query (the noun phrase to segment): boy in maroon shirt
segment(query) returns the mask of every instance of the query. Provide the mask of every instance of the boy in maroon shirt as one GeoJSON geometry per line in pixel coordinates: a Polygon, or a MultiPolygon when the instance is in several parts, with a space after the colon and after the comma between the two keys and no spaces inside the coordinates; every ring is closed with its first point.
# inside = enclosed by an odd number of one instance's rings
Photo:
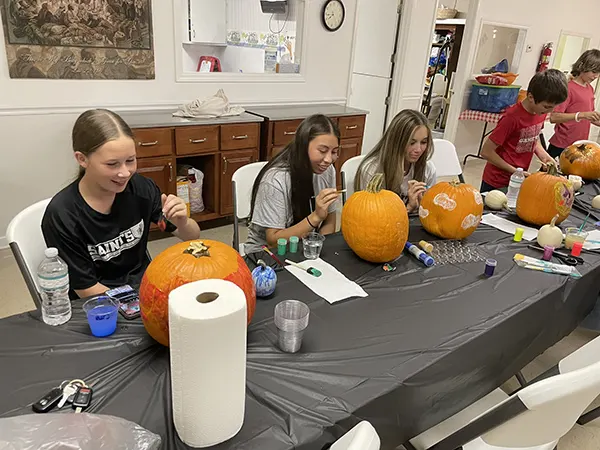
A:
{"type": "Polygon", "coordinates": [[[518,168],[522,168],[527,176],[529,168],[534,152],[543,164],[554,164],[553,159],[543,148],[539,140],[546,116],[559,104],[565,101],[568,95],[567,77],[557,69],[550,69],[534,75],[529,84],[526,99],[508,109],[482,148],[481,156],[488,161],[485,167],[480,191],[484,192],[507,187],[511,176],[518,168]]]}

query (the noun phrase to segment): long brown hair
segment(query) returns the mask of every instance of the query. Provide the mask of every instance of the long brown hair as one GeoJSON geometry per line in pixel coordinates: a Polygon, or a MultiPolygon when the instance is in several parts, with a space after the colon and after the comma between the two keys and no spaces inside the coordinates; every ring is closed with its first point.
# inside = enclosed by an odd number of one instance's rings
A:
{"type": "MultiPolygon", "coordinates": [[[[102,146],[108,142],[126,136],[133,139],[133,133],[131,129],[123,119],[117,114],[109,110],[103,109],[94,109],[83,112],[77,119],[72,130],[72,141],[73,151],[89,156],[102,146]]],[[[85,173],[85,169],[80,165],[78,179],[81,179],[85,173]]]]}
{"type": "Polygon", "coordinates": [[[360,165],[355,178],[355,191],[361,190],[362,180],[366,175],[365,171],[368,166],[375,164],[384,175],[384,188],[400,194],[404,176],[406,152],[415,130],[420,126],[425,126],[428,133],[428,148],[414,165],[414,179],[418,181],[425,181],[425,171],[427,163],[433,153],[433,141],[427,118],[419,111],[405,109],[398,113],[394,118],[379,141],[367,156],[363,160],[360,165]]]}
{"type": "Polygon", "coordinates": [[[293,140],[261,170],[255,181],[252,189],[250,219],[251,221],[255,206],[256,198],[259,186],[266,172],[272,168],[281,168],[290,172],[291,184],[291,201],[294,224],[298,223],[310,214],[310,200],[314,194],[313,179],[313,171],[308,152],[309,145],[312,140],[321,135],[334,134],[339,142],[340,134],[337,126],[328,116],[317,114],[307,118],[298,126],[293,140]]]}
{"type": "Polygon", "coordinates": [[[575,77],[579,76],[582,73],[587,72],[600,73],[600,50],[596,49],[591,49],[584,52],[577,60],[572,67],[571,74],[575,77]]]}

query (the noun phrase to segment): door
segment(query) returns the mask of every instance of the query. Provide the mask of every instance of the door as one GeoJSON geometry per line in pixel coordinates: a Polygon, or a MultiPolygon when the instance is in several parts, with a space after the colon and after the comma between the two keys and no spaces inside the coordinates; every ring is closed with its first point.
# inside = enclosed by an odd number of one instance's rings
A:
{"type": "Polygon", "coordinates": [[[353,157],[361,154],[361,138],[348,138],[340,140],[340,153],[338,159],[335,164],[336,172],[336,178],[337,188],[341,189],[342,185],[341,180],[341,169],[344,163],[349,159],[353,157]]]}
{"type": "Polygon", "coordinates": [[[226,45],[227,31],[227,19],[226,0],[188,0],[188,7],[189,21],[188,25],[189,31],[189,42],[205,43],[226,45]]]}
{"type": "Polygon", "coordinates": [[[232,183],[232,177],[236,170],[250,163],[258,161],[258,149],[251,149],[247,150],[241,150],[222,152],[220,155],[220,211],[220,215],[229,215],[233,214],[232,183]]]}
{"type": "Polygon", "coordinates": [[[355,49],[348,105],[369,111],[366,122],[363,146],[366,152],[370,151],[380,138],[385,128],[387,108],[386,100],[389,95],[392,76],[394,55],[396,46],[400,5],[399,0],[379,0],[376,9],[372,5],[372,0],[358,0],[358,21],[355,42],[355,49]]]}
{"type": "Polygon", "coordinates": [[[162,193],[169,194],[176,194],[176,187],[175,164],[174,158],[170,157],[159,157],[157,158],[142,158],[137,160],[137,173],[153,180],[157,185],[162,193]]]}

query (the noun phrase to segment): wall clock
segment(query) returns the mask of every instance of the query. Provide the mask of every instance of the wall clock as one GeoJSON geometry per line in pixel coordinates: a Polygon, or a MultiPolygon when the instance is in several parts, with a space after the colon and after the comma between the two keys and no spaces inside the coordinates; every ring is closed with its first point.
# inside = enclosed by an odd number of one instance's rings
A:
{"type": "Polygon", "coordinates": [[[345,19],[345,8],[341,0],[327,0],[324,5],[322,12],[322,21],[324,26],[327,30],[332,32],[338,30],[342,25],[345,19]]]}

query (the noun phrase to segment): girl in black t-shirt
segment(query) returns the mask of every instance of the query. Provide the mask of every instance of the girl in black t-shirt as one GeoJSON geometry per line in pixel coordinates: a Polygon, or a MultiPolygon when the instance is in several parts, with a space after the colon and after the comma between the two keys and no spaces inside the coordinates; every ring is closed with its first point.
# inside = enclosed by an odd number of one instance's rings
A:
{"type": "Polygon", "coordinates": [[[130,284],[136,289],[149,262],[146,250],[150,223],[158,223],[162,213],[170,223],[168,229],[185,241],[200,237],[199,224],[187,217],[187,208],[182,199],[176,196],[162,193],[153,181],[136,173],[136,150],[131,129],[120,116],[108,110],[97,109],[84,112],[76,121],[72,134],[73,147],[80,170],[79,178],[54,196],[47,208],[42,221],[42,231],[48,247],[56,247],[69,268],[70,286],[80,298],[103,293],[109,288],[130,284]]]}

